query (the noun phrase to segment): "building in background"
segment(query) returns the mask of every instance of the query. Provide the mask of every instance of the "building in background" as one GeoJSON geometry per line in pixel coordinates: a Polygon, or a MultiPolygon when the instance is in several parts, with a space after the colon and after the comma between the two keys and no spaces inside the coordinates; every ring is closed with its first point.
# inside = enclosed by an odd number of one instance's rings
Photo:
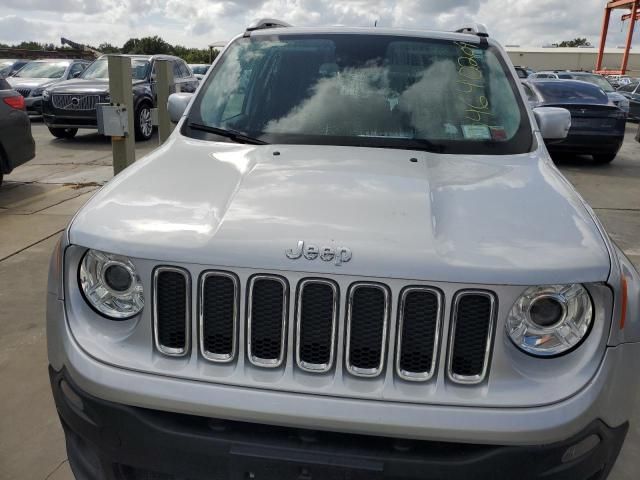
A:
{"type": "MultiPolygon", "coordinates": [[[[598,52],[598,47],[583,48],[529,47],[507,46],[506,50],[515,65],[523,65],[536,70],[558,70],[562,69],[591,71],[595,69],[598,52]]],[[[604,55],[603,68],[608,69],[619,69],[621,64],[624,51],[624,48],[607,48],[604,55]]],[[[640,53],[632,50],[629,59],[627,75],[634,77],[640,77],[640,53]]]]}

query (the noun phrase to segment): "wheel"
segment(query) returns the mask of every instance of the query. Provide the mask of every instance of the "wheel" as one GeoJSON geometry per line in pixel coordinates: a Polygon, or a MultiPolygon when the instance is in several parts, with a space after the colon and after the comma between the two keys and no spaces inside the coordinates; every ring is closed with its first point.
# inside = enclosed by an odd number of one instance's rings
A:
{"type": "Polygon", "coordinates": [[[49,130],[54,137],[59,138],[70,139],[74,137],[77,133],[78,129],[76,128],[55,128],[49,127],[49,130]]]}
{"type": "Polygon", "coordinates": [[[593,158],[596,163],[601,164],[605,164],[610,163],[616,158],[617,154],[617,152],[613,153],[609,153],[597,154],[593,155],[593,158]]]}
{"type": "Polygon", "coordinates": [[[135,135],[137,140],[148,140],[151,138],[153,131],[153,127],[151,117],[151,108],[149,104],[145,103],[138,107],[135,117],[135,135]]]}

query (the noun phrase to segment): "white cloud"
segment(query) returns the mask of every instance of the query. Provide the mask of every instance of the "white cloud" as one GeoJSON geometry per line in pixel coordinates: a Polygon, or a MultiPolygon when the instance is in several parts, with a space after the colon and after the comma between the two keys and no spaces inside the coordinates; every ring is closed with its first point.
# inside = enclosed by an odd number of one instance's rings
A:
{"type": "MultiPolygon", "coordinates": [[[[230,38],[241,31],[252,19],[260,17],[277,17],[300,26],[325,25],[371,26],[377,21],[379,26],[442,29],[450,29],[474,19],[487,24],[491,34],[505,44],[536,46],[584,36],[597,45],[602,19],[604,2],[600,0],[582,0],[578,2],[560,2],[554,0],[252,0],[102,0],[3,0],[0,15],[0,42],[10,43],[28,40],[57,43],[60,36],[95,45],[104,42],[121,44],[131,37],[158,35],[172,43],[203,47],[214,41],[230,38]]],[[[612,20],[609,45],[614,46],[623,43],[625,36],[619,17],[624,11],[617,11],[612,20]]]]}

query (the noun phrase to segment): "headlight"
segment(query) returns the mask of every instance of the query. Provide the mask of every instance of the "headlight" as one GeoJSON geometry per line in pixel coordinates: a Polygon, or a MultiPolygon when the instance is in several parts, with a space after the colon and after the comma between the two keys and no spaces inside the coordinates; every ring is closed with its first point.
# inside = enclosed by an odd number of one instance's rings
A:
{"type": "Polygon", "coordinates": [[[585,288],[580,284],[531,287],[516,301],[508,317],[506,325],[507,333],[516,346],[526,352],[536,356],[547,357],[559,355],[568,351],[579,344],[587,334],[592,323],[593,315],[591,299],[585,288]]]}
{"type": "Polygon", "coordinates": [[[92,307],[105,316],[114,319],[121,320],[130,318],[136,315],[143,309],[144,303],[143,289],[141,281],[135,270],[135,267],[129,258],[90,249],[85,255],[81,263],[79,275],[79,283],[85,298],[92,307]]]}
{"type": "Polygon", "coordinates": [[[30,96],[34,97],[38,96],[42,96],[44,91],[44,88],[37,88],[33,90],[32,89],[30,96]]]}
{"type": "Polygon", "coordinates": [[[48,100],[51,94],[50,90],[46,89],[44,91],[43,89],[42,95],[44,100],[48,100]]]}

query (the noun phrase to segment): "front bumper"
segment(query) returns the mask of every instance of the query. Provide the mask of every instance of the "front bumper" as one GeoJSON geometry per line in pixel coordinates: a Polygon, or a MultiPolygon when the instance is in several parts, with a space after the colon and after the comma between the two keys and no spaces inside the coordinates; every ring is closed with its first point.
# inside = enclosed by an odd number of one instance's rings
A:
{"type": "Polygon", "coordinates": [[[159,411],[117,404],[98,399],[84,392],[72,382],[67,372],[49,369],[55,401],[66,435],[68,457],[77,480],[192,479],[214,479],[237,480],[251,478],[258,480],[393,479],[484,479],[507,478],[559,480],[564,479],[598,480],[606,478],[622,446],[628,427],[626,423],[612,429],[596,420],[571,438],[552,444],[519,447],[418,441],[253,424],[159,411]]]}
{"type": "Polygon", "coordinates": [[[583,154],[587,155],[592,154],[602,154],[617,153],[620,149],[624,141],[624,133],[613,135],[607,135],[590,132],[570,132],[566,139],[560,142],[549,144],[547,148],[550,152],[566,153],[583,154]]]}

